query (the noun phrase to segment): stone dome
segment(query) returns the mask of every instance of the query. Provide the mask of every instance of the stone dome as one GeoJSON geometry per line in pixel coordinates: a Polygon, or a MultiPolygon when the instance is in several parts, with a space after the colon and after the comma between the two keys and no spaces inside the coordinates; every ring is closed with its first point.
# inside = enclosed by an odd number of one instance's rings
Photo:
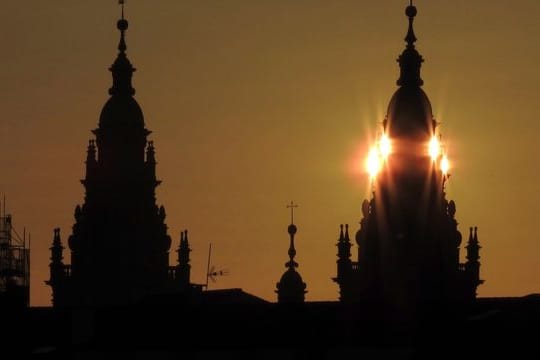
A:
{"type": "Polygon", "coordinates": [[[425,92],[418,86],[402,86],[395,92],[390,101],[385,122],[385,128],[390,137],[408,137],[431,136],[434,130],[435,124],[433,117],[431,104],[425,92]]]}
{"type": "Polygon", "coordinates": [[[293,288],[299,288],[304,289],[305,285],[300,274],[297,271],[290,269],[286,271],[285,271],[281,278],[279,283],[280,283],[282,287],[293,288]]]}
{"type": "Polygon", "coordinates": [[[135,99],[131,96],[112,96],[105,104],[101,112],[99,123],[99,128],[111,128],[120,127],[124,128],[128,127],[133,128],[144,128],[144,116],[141,108],[135,99]]]}

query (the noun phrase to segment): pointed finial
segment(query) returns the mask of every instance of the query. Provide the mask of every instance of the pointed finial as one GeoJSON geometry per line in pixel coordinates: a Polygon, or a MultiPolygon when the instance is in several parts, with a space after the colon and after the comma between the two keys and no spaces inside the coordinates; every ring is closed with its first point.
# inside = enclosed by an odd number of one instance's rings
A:
{"type": "Polygon", "coordinates": [[[128,59],[126,53],[127,47],[125,37],[125,33],[128,28],[128,22],[124,17],[124,12],[123,8],[124,4],[123,0],[119,1],[119,3],[122,7],[121,19],[117,23],[117,27],[120,32],[120,40],[118,46],[119,52],[116,59],[113,64],[109,69],[113,74],[113,85],[109,90],[109,94],[112,95],[132,96],[135,94],[135,90],[132,86],[131,82],[133,73],[136,69],[132,65],[128,59]]]}
{"type": "Polygon", "coordinates": [[[87,163],[90,164],[95,163],[96,159],[96,152],[95,141],[93,140],[89,140],[88,146],[87,149],[87,163]]]}
{"type": "Polygon", "coordinates": [[[406,16],[409,18],[409,22],[407,34],[404,40],[405,40],[407,44],[405,49],[398,59],[401,71],[400,76],[397,82],[397,85],[402,86],[423,86],[423,81],[420,76],[420,68],[423,61],[424,61],[422,57],[415,48],[414,44],[417,40],[414,31],[413,25],[414,19],[417,14],[417,10],[412,1],[411,0],[405,11],[406,16]]]}
{"type": "Polygon", "coordinates": [[[344,237],[343,224],[340,224],[340,235],[339,239],[340,241],[344,241],[344,237]]]}
{"type": "Polygon", "coordinates": [[[287,208],[291,208],[291,223],[288,227],[288,232],[290,236],[290,244],[288,252],[289,258],[289,260],[285,265],[289,270],[293,270],[299,265],[294,261],[294,257],[296,256],[296,251],[294,243],[294,237],[297,231],[297,228],[295,224],[294,226],[293,219],[293,212],[295,207],[299,207],[296,205],[291,201],[290,205],[287,205],[287,208]]]}
{"type": "Polygon", "coordinates": [[[154,146],[153,141],[148,141],[146,149],[146,159],[147,163],[152,164],[156,164],[155,154],[155,150],[154,146]]]}
{"type": "Polygon", "coordinates": [[[289,257],[289,261],[285,264],[288,269],[293,270],[297,267],[298,267],[298,262],[297,264],[294,260],[295,255],[296,257],[296,250],[294,244],[294,239],[291,235],[290,246],[288,252],[289,257]]]}
{"type": "Polygon", "coordinates": [[[128,22],[124,17],[124,0],[119,0],[119,4],[121,5],[121,18],[117,23],[117,28],[120,30],[121,34],[120,42],[119,43],[118,48],[121,53],[125,53],[125,52],[127,48],[125,40],[125,32],[128,28],[128,22]]]}
{"type": "Polygon", "coordinates": [[[53,246],[60,247],[62,246],[60,232],[60,228],[56,228],[54,229],[53,246]]]}
{"type": "Polygon", "coordinates": [[[119,0],[119,4],[121,5],[121,19],[124,19],[124,8],[125,0],[119,0]]]}
{"type": "Polygon", "coordinates": [[[407,34],[405,38],[406,43],[407,41],[408,47],[414,47],[414,43],[417,39],[414,33],[413,25],[414,17],[415,17],[417,13],[417,9],[416,8],[413,4],[412,0],[411,0],[409,5],[406,9],[406,14],[409,18],[409,26],[407,34]]]}

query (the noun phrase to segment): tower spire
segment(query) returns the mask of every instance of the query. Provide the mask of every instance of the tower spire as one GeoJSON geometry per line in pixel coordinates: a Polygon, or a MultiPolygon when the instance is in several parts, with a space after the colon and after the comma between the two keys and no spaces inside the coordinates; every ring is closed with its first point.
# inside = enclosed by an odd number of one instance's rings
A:
{"type": "Polygon", "coordinates": [[[413,5],[413,1],[411,0],[409,5],[406,9],[406,15],[408,16],[409,20],[409,25],[407,34],[405,38],[405,40],[407,43],[407,47],[414,47],[414,43],[417,41],[416,35],[415,37],[413,25],[414,19],[417,13],[417,8],[413,5]]]}
{"type": "Polygon", "coordinates": [[[132,73],[136,70],[129,61],[126,54],[127,46],[125,38],[126,38],[126,32],[129,26],[128,22],[124,16],[124,0],[119,0],[119,4],[121,5],[121,18],[117,23],[117,28],[120,32],[120,38],[118,46],[119,53],[115,61],[109,70],[113,73],[113,86],[109,90],[109,95],[126,95],[131,96],[135,94],[135,90],[131,84],[132,73]]]}
{"type": "Polygon", "coordinates": [[[297,227],[293,224],[293,216],[294,208],[299,206],[292,202],[286,207],[291,209],[291,223],[288,227],[288,231],[290,238],[290,244],[288,252],[289,260],[285,265],[287,269],[282,276],[280,280],[277,284],[278,303],[300,303],[304,302],[306,285],[303,281],[301,275],[296,270],[299,264],[294,261],[294,257],[296,256],[296,251],[294,243],[294,237],[297,231],[297,227]]]}
{"type": "Polygon", "coordinates": [[[291,204],[286,207],[291,208],[291,223],[288,228],[288,232],[290,236],[290,244],[289,248],[288,253],[290,260],[286,263],[286,267],[290,270],[294,271],[297,266],[298,268],[298,262],[297,264],[294,260],[295,255],[296,257],[296,251],[294,241],[294,237],[297,231],[297,227],[294,224],[293,220],[294,212],[294,208],[299,206],[294,204],[291,200],[291,204]]]}
{"type": "Polygon", "coordinates": [[[412,0],[410,0],[410,4],[406,8],[405,13],[409,21],[408,30],[405,38],[406,44],[407,42],[406,48],[397,60],[399,62],[401,71],[400,76],[397,82],[397,85],[402,86],[423,86],[423,81],[420,77],[420,68],[423,61],[424,61],[422,57],[415,48],[415,43],[417,39],[415,35],[413,25],[415,16],[417,15],[417,10],[412,0]]]}
{"type": "Polygon", "coordinates": [[[121,34],[120,41],[118,46],[118,50],[122,53],[126,53],[124,52],[128,49],[127,48],[125,40],[125,32],[128,28],[128,22],[124,17],[124,0],[119,0],[119,4],[121,5],[121,18],[117,23],[117,28],[120,30],[121,34]]]}

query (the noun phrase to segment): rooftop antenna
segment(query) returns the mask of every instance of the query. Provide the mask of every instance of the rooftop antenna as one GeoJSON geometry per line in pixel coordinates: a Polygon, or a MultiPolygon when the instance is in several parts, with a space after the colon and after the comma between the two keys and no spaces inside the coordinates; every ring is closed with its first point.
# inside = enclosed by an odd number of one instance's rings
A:
{"type": "Polygon", "coordinates": [[[30,276],[30,263],[31,259],[30,255],[31,243],[31,234],[29,231],[28,236],[28,246],[27,251],[26,249],[28,255],[27,259],[28,263],[28,272],[30,276]]]}
{"type": "Polygon", "coordinates": [[[207,291],[208,289],[208,282],[210,270],[210,265],[211,253],[211,249],[212,245],[210,242],[209,247],[208,257],[207,266],[206,278],[206,282],[205,287],[207,291]]]}
{"type": "Polygon", "coordinates": [[[209,284],[208,279],[212,280],[212,282],[216,282],[216,278],[217,276],[221,276],[228,275],[229,271],[226,269],[219,270],[215,270],[215,267],[210,265],[211,263],[210,258],[211,260],[211,253],[212,245],[210,242],[209,247],[208,260],[207,265],[206,282],[205,287],[207,291],[208,289],[209,284]]]}
{"type": "Polygon", "coordinates": [[[216,271],[213,265],[210,269],[208,276],[208,278],[212,280],[212,282],[216,282],[216,276],[222,276],[230,274],[228,273],[230,272],[227,269],[217,270],[216,271]]]}

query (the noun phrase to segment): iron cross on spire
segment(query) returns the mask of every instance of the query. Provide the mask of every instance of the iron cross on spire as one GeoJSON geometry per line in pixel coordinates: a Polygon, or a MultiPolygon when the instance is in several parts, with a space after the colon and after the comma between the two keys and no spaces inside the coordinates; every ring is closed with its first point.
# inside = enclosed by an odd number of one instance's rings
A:
{"type": "Polygon", "coordinates": [[[291,201],[291,202],[288,206],[287,204],[287,208],[290,208],[291,210],[291,224],[295,223],[294,222],[294,209],[299,207],[298,206],[296,203],[295,205],[293,201],[291,201]]]}
{"type": "Polygon", "coordinates": [[[121,11],[122,19],[124,19],[124,8],[125,0],[119,0],[119,4],[121,5],[121,11]]]}

